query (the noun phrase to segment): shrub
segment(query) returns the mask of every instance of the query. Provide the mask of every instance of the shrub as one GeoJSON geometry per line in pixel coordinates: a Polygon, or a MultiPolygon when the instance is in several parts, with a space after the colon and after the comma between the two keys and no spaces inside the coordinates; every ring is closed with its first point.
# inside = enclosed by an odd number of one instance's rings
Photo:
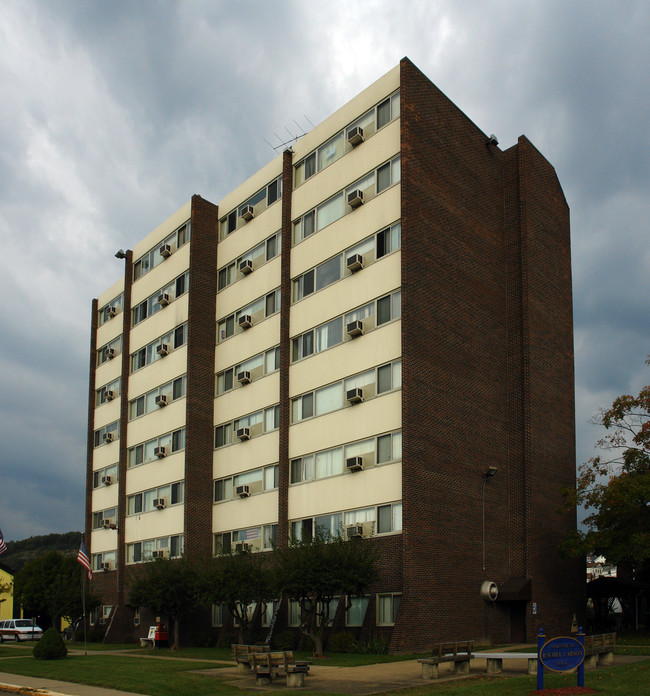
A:
{"type": "Polygon", "coordinates": [[[65,658],[67,654],[67,650],[62,637],[54,628],[48,628],[33,649],[33,654],[35,658],[48,660],[65,658]]]}
{"type": "Polygon", "coordinates": [[[294,650],[296,645],[296,640],[297,636],[296,632],[290,629],[286,629],[273,635],[272,640],[273,647],[277,650],[294,650]]]}
{"type": "Polygon", "coordinates": [[[352,653],[357,652],[358,647],[355,639],[352,633],[348,631],[343,631],[332,634],[328,642],[328,650],[337,653],[352,653]]]}

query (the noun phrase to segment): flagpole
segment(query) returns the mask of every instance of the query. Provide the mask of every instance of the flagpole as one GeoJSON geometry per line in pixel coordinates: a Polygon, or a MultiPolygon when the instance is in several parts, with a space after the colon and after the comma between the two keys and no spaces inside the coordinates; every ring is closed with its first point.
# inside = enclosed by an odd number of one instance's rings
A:
{"type": "Polygon", "coordinates": [[[82,604],[83,618],[84,640],[84,655],[87,656],[87,639],[86,616],[86,605],[85,596],[86,594],[85,589],[86,583],[85,572],[82,576],[82,604]]]}

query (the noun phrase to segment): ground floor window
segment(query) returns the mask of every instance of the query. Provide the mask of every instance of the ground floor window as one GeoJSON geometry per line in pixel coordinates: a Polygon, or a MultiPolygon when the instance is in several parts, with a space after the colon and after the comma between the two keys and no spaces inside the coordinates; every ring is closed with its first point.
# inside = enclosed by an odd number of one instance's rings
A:
{"type": "Polygon", "coordinates": [[[346,626],[351,627],[359,627],[363,625],[369,601],[369,597],[348,597],[348,606],[346,612],[346,626]]]}
{"type": "Polygon", "coordinates": [[[394,625],[396,618],[401,598],[401,594],[379,594],[377,597],[377,625],[394,625]]]}

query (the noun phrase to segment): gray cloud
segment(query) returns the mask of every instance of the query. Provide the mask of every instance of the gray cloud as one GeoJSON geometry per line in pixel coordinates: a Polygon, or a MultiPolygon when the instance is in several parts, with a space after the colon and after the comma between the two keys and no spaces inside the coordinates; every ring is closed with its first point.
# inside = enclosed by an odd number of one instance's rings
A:
{"type": "Polygon", "coordinates": [[[650,22],[650,7],[640,0],[619,5],[600,0],[515,2],[511,0],[388,3],[378,0],[353,8],[341,0],[326,3],[285,2],[128,1],[68,3],[54,0],[6,1],[0,7],[0,88],[4,96],[0,119],[0,293],[10,301],[0,304],[0,524],[8,539],[82,528],[90,301],[118,278],[122,265],[112,257],[116,248],[131,246],[197,192],[215,202],[274,156],[265,139],[275,144],[309,127],[305,115],[316,124],[407,55],[481,128],[496,133],[505,149],[524,132],[556,167],[572,210],[578,461],[588,458],[599,432],[587,423],[592,413],[623,391],[635,392],[650,379],[642,361],[650,350],[648,221],[650,217],[648,47],[645,29],[650,22]]]}

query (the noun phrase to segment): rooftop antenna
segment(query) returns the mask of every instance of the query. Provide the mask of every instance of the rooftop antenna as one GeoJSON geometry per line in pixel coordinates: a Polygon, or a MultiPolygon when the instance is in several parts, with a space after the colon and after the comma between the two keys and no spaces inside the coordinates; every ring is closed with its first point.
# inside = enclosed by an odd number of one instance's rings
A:
{"type": "MultiPolygon", "coordinates": [[[[274,131],[273,133],[279,144],[274,145],[265,138],[264,140],[275,152],[282,151],[308,133],[295,119],[292,119],[298,130],[294,134],[288,127],[284,126],[285,130],[289,136],[289,140],[285,140],[274,131]]],[[[313,125],[306,115],[303,116],[313,129],[313,125]]]]}

